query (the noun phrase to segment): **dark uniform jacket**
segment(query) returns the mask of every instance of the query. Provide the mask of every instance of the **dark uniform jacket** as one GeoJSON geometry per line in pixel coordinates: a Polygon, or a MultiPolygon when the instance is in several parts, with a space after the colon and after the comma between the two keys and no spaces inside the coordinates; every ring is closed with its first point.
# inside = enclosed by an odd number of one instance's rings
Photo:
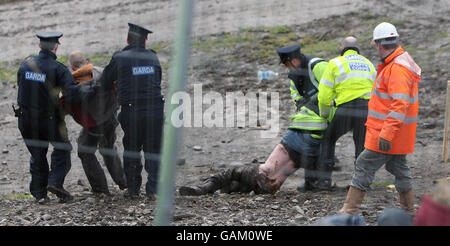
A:
{"type": "Polygon", "coordinates": [[[118,101],[120,105],[150,105],[160,103],[162,102],[161,85],[160,87],[162,72],[161,65],[154,51],[145,49],[144,47],[129,45],[121,51],[115,53],[107,67],[105,67],[101,80],[102,86],[107,90],[113,88],[113,82],[117,80],[117,91],[118,101]]]}
{"type": "Polygon", "coordinates": [[[88,97],[93,91],[87,91],[82,94],[70,71],[62,64],[56,61],[56,56],[53,52],[46,50],[41,50],[38,56],[30,57],[25,60],[21,65],[18,71],[17,77],[18,81],[18,96],[17,100],[20,107],[24,110],[28,110],[38,112],[40,116],[48,115],[61,114],[61,106],[59,100],[60,92],[65,97],[66,103],[81,103],[82,97],[88,97]]]}

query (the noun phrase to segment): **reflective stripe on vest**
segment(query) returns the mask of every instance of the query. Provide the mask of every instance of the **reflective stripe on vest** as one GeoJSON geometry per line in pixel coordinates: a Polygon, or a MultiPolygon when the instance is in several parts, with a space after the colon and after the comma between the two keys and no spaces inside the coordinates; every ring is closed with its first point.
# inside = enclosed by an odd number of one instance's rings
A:
{"type": "MultiPolygon", "coordinates": [[[[384,68],[376,80],[376,84],[375,88],[372,93],[374,95],[382,99],[390,100],[395,99],[401,99],[407,101],[412,104],[413,104],[418,101],[418,93],[413,92],[416,94],[412,97],[409,96],[409,95],[401,93],[394,93],[390,95],[387,93],[378,91],[379,87],[381,78],[382,77],[385,70],[385,68],[384,68]]],[[[396,60],[393,61],[396,62],[396,60]]]]}
{"type": "Polygon", "coordinates": [[[296,127],[310,128],[321,129],[326,129],[328,125],[326,124],[328,123],[321,123],[303,122],[293,122],[292,121],[291,126],[296,127]]]}
{"type": "Polygon", "coordinates": [[[323,118],[318,115],[313,111],[304,106],[300,108],[300,110],[295,116],[291,116],[291,124],[289,128],[303,129],[308,130],[325,130],[328,126],[327,120],[323,118]]]}
{"type": "Polygon", "coordinates": [[[301,96],[298,91],[296,87],[295,86],[295,85],[291,79],[290,92],[291,90],[291,98],[293,101],[297,101],[296,100],[301,98],[301,96]]]}
{"type": "Polygon", "coordinates": [[[417,116],[409,118],[406,118],[406,115],[397,112],[391,111],[390,110],[389,114],[385,114],[374,111],[369,109],[368,112],[368,116],[375,117],[373,118],[379,119],[384,121],[387,117],[390,117],[399,120],[403,121],[404,124],[409,124],[416,123],[418,119],[418,117],[417,116]]]}
{"type": "Polygon", "coordinates": [[[336,78],[335,83],[340,83],[345,80],[352,78],[364,78],[368,79],[372,81],[374,80],[374,74],[376,73],[371,74],[363,73],[351,73],[342,75],[338,78],[336,78]]]}
{"type": "Polygon", "coordinates": [[[323,84],[331,88],[334,88],[334,83],[328,80],[322,78],[320,82],[320,84],[323,84]]]}
{"type": "Polygon", "coordinates": [[[319,60],[324,60],[320,58],[315,57],[317,58],[313,58],[309,61],[308,65],[308,69],[310,80],[317,89],[319,86],[319,82],[317,81],[313,72],[313,70],[311,66],[313,63],[319,60]]]}

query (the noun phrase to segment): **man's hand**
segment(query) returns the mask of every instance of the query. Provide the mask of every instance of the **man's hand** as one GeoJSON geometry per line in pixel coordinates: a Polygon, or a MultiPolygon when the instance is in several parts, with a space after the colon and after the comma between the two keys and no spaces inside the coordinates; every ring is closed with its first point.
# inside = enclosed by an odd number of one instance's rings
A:
{"type": "Polygon", "coordinates": [[[379,149],[382,151],[386,152],[390,150],[392,146],[392,143],[391,142],[380,137],[379,140],[379,149]]]}

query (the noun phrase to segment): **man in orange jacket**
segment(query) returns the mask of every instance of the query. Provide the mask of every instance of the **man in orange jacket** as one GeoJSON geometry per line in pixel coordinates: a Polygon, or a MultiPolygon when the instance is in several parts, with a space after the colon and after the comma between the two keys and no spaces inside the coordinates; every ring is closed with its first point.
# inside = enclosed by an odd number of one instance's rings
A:
{"type": "Polygon", "coordinates": [[[103,69],[92,65],[80,51],[75,51],[69,54],[69,63],[72,71],[72,75],[81,88],[98,87],[96,96],[84,101],[79,105],[73,105],[69,110],[73,116],[74,120],[83,126],[77,141],[78,145],[78,155],[80,159],[87,178],[94,193],[99,193],[110,194],[106,177],[104,172],[95,154],[98,149],[104,160],[105,165],[112,179],[123,191],[127,186],[123,167],[115,145],[116,135],[116,129],[118,122],[116,118],[117,106],[117,100],[113,89],[107,90],[99,85],[99,81],[103,69]]]}
{"type": "Polygon", "coordinates": [[[406,155],[413,152],[416,133],[418,110],[418,84],[420,80],[421,69],[414,61],[411,56],[398,45],[398,34],[395,26],[389,23],[383,22],[374,29],[373,39],[382,62],[378,66],[376,79],[372,89],[372,95],[368,107],[368,114],[366,125],[365,149],[359,156],[356,162],[355,170],[345,203],[339,213],[357,214],[365,194],[370,187],[376,171],[386,163],[385,169],[395,176],[395,186],[399,194],[401,208],[414,215],[414,196],[412,188],[412,179],[409,167],[407,166],[406,155]]]}

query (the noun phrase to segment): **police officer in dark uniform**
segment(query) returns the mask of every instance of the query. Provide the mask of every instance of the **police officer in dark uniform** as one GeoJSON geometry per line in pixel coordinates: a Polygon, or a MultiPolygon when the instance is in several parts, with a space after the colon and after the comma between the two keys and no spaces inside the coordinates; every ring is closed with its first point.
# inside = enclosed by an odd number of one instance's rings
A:
{"type": "Polygon", "coordinates": [[[106,89],[111,88],[116,80],[117,84],[118,101],[121,107],[121,111],[119,115],[119,121],[124,132],[123,143],[125,149],[123,156],[124,171],[126,176],[128,191],[125,195],[131,199],[135,199],[139,197],[140,189],[142,182],[141,171],[142,173],[141,150],[144,150],[145,168],[148,174],[148,179],[146,185],[146,194],[150,199],[154,199],[157,189],[158,172],[160,163],[160,154],[163,123],[164,100],[161,91],[161,84],[162,71],[160,63],[155,51],[145,49],[147,36],[151,31],[137,25],[129,23],[129,28],[127,42],[129,45],[121,51],[115,53],[107,67],[104,70],[101,80],[102,85],[106,89]]]}
{"type": "MultiPolygon", "coordinates": [[[[290,79],[290,86],[291,98],[295,105],[297,113],[291,120],[290,132],[298,131],[303,132],[309,132],[313,141],[321,141],[322,136],[327,127],[326,119],[320,118],[317,98],[318,88],[318,84],[328,64],[324,59],[310,56],[301,53],[301,49],[300,45],[296,44],[290,46],[286,46],[278,49],[277,52],[280,58],[280,63],[283,63],[289,70],[288,78],[290,79]]],[[[305,168],[305,183],[297,188],[300,191],[312,191],[316,190],[317,175],[317,165],[316,160],[319,154],[317,150],[308,154],[309,158],[308,164],[305,168]]],[[[297,149],[289,146],[300,141],[292,134],[286,134],[282,142],[286,145],[289,153],[300,153],[305,154],[299,146],[297,149]],[[297,150],[292,152],[290,149],[297,150]]],[[[312,142],[306,142],[304,146],[312,145],[312,142]]],[[[295,154],[291,157],[292,161],[296,159],[295,154]]]]}
{"type": "Polygon", "coordinates": [[[69,70],[62,64],[56,61],[56,52],[60,44],[58,40],[63,34],[59,32],[41,32],[36,35],[40,40],[39,46],[41,50],[39,55],[27,58],[21,65],[17,73],[18,85],[18,101],[19,109],[15,109],[16,116],[18,116],[18,126],[27,147],[31,154],[30,163],[30,171],[32,176],[30,186],[30,191],[38,203],[48,202],[47,191],[54,193],[63,202],[71,201],[73,197],[63,187],[64,180],[71,167],[70,152],[72,147],[68,139],[64,118],[64,113],[59,101],[59,94],[62,93],[67,103],[80,103],[82,99],[93,94],[94,89],[84,92],[80,91],[69,70]],[[51,157],[51,165],[49,169],[46,155],[50,141],[54,147],[51,157]]]}

